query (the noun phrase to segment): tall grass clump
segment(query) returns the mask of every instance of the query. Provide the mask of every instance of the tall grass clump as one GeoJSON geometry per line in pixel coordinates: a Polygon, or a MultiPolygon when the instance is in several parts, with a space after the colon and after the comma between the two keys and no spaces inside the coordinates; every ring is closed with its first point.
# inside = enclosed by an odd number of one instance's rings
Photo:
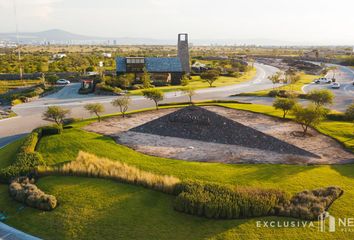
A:
{"type": "Polygon", "coordinates": [[[181,181],[179,179],[172,176],[160,175],[141,170],[135,167],[120,162],[98,157],[92,154],[80,151],[76,160],[59,166],[38,168],[38,172],[40,175],[55,174],[75,176],[80,176],[101,178],[117,180],[118,181],[142,186],[166,193],[173,194],[175,186],[181,181]]]}
{"type": "Polygon", "coordinates": [[[276,215],[290,217],[305,219],[309,220],[313,220],[317,219],[319,215],[328,210],[332,203],[337,199],[343,194],[343,190],[338,187],[328,187],[310,191],[308,190],[298,193],[293,196],[290,201],[286,203],[275,208],[276,215]]]}
{"type": "Polygon", "coordinates": [[[176,211],[183,212],[194,215],[217,219],[232,219],[265,216],[271,215],[275,207],[290,200],[290,196],[284,192],[276,190],[251,188],[243,188],[209,183],[187,182],[179,185],[177,192],[178,195],[175,201],[174,208],[176,211]]]}
{"type": "Polygon", "coordinates": [[[311,191],[304,191],[291,196],[288,193],[274,189],[262,189],[246,187],[236,187],[211,183],[189,182],[182,182],[176,186],[175,191],[176,197],[174,205],[174,210],[184,213],[216,219],[234,219],[267,216],[280,216],[291,217],[309,220],[316,220],[323,212],[328,210],[332,203],[344,193],[339,187],[331,187],[319,189],[311,191]]]}

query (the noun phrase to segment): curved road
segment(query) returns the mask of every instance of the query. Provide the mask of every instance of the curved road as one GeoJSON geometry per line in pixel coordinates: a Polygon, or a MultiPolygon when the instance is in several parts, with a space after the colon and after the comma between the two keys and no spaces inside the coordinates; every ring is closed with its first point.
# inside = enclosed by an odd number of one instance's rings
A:
{"type": "MultiPolygon", "coordinates": [[[[13,111],[19,116],[0,121],[0,148],[28,133],[33,129],[42,125],[49,124],[42,119],[42,114],[48,106],[57,105],[71,110],[70,117],[81,118],[86,118],[90,117],[83,107],[86,103],[102,103],[105,107],[105,114],[114,113],[119,110],[111,106],[110,102],[117,97],[111,96],[95,96],[94,94],[86,95],[82,95],[76,94],[81,84],[75,83],[67,86],[55,94],[45,97],[29,103],[26,103],[13,107],[13,111]]],[[[272,83],[266,78],[279,70],[274,67],[256,63],[257,74],[252,80],[239,84],[229,86],[196,90],[196,95],[192,98],[195,100],[230,99],[229,96],[237,93],[248,92],[272,88],[272,83]]],[[[135,110],[154,106],[153,102],[145,99],[141,96],[133,96],[129,110],[135,110]]],[[[164,103],[186,101],[189,99],[180,92],[170,92],[165,94],[165,98],[164,103]]]]}
{"type": "MultiPolygon", "coordinates": [[[[354,70],[349,67],[331,64],[326,64],[329,66],[335,66],[338,68],[336,72],[336,81],[340,83],[341,85],[340,89],[332,89],[330,84],[318,84],[312,83],[304,86],[302,90],[306,93],[314,89],[326,89],[330,90],[334,93],[335,97],[334,102],[332,108],[339,111],[345,111],[348,106],[354,102],[354,87],[353,83],[354,79],[354,70]]],[[[329,72],[326,77],[332,78],[333,73],[329,72]]]]}

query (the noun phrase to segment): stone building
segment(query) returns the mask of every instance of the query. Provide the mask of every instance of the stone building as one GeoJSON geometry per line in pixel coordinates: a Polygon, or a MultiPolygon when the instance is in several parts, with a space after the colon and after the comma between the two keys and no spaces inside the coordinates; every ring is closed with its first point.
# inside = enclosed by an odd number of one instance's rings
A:
{"type": "Polygon", "coordinates": [[[178,57],[116,57],[116,71],[117,75],[121,75],[129,73],[135,74],[135,79],[139,81],[145,69],[149,73],[151,74],[151,79],[154,81],[165,82],[169,84],[176,85],[181,84],[181,81],[184,74],[190,74],[190,62],[188,42],[188,34],[178,34],[178,57]]]}

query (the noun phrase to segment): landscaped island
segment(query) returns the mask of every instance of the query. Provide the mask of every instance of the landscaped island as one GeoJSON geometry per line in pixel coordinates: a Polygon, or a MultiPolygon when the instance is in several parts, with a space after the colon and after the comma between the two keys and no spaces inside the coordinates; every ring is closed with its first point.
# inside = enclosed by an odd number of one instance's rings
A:
{"type": "MultiPolygon", "coordinates": [[[[316,228],[257,228],[257,221],[303,221],[307,219],[314,219],[324,210],[328,208],[332,216],[351,216],[354,211],[352,207],[354,177],[352,164],[336,165],[305,165],[301,163],[296,165],[276,164],[231,164],[185,161],[146,155],[119,144],[111,137],[83,130],[107,122],[121,124],[126,122],[120,115],[109,118],[103,117],[101,123],[95,123],[94,119],[73,123],[60,130],[49,128],[34,131],[30,139],[21,139],[0,150],[1,159],[0,165],[3,169],[22,160],[17,156],[20,148],[29,156],[36,156],[36,167],[39,179],[36,184],[44,193],[56,196],[58,203],[57,208],[46,213],[29,207],[19,210],[20,204],[12,200],[8,193],[8,184],[0,184],[0,207],[5,209],[8,217],[6,223],[32,234],[47,239],[125,239],[129,238],[142,239],[187,239],[220,238],[225,239],[262,238],[274,236],[274,232],[281,234],[283,239],[293,239],[294,235],[301,239],[307,238],[318,239],[329,237],[341,238],[343,233],[318,233],[316,228]],[[254,208],[242,210],[246,199],[254,208]],[[24,141],[33,143],[23,149],[24,141]],[[213,218],[234,219],[217,221],[213,218]],[[229,206],[235,207],[229,213],[229,206]]],[[[348,150],[353,151],[353,143],[351,139],[352,122],[324,120],[316,129],[344,143],[348,150]],[[336,131],[340,125],[342,131],[336,131]]],[[[231,109],[237,115],[239,110],[264,113],[282,118],[282,111],[271,107],[249,104],[225,103],[209,104],[208,111],[215,110],[217,105],[229,108],[222,116],[231,116],[231,109]]],[[[134,123],[140,125],[134,115],[125,117],[133,129],[134,123]]],[[[171,117],[172,122],[192,120],[180,114],[179,117],[171,117]]],[[[166,110],[162,109],[154,112],[138,113],[143,114],[157,115],[166,110]]],[[[200,117],[196,121],[208,124],[208,118],[200,117]]],[[[242,124],[252,128],[257,128],[244,122],[242,124]]],[[[290,129],[283,131],[290,134],[290,129]]],[[[177,110],[169,109],[170,113],[177,110]]],[[[338,149],[343,147],[338,144],[338,149]]]]}

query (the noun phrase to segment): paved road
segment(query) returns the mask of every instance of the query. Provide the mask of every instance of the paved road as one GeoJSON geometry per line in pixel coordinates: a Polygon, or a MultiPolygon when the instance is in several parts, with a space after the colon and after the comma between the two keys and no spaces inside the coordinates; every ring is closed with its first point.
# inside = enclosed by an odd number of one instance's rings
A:
{"type": "MultiPolygon", "coordinates": [[[[332,89],[330,84],[317,84],[313,83],[303,87],[303,91],[306,93],[314,89],[326,89],[331,90],[335,95],[334,105],[330,107],[339,111],[345,111],[348,106],[354,102],[354,85],[352,84],[354,80],[354,70],[349,67],[346,67],[338,65],[328,64],[330,66],[334,66],[338,67],[337,73],[336,75],[336,79],[341,85],[340,89],[332,89]]],[[[333,74],[331,71],[327,75],[328,78],[332,78],[333,74]]]]}
{"type": "MultiPolygon", "coordinates": [[[[29,103],[18,105],[13,108],[13,111],[17,113],[18,117],[8,119],[4,120],[0,120],[0,148],[15,140],[39,126],[49,124],[41,118],[44,110],[49,106],[55,105],[64,107],[71,110],[71,117],[80,118],[85,118],[90,117],[83,107],[86,103],[102,103],[105,107],[105,114],[113,113],[119,111],[109,103],[116,97],[110,96],[80,95],[77,92],[80,86],[79,84],[71,84],[54,94],[29,103]]],[[[226,99],[230,99],[229,96],[238,93],[255,91],[272,88],[272,83],[266,78],[270,75],[274,74],[278,69],[273,67],[261,64],[255,64],[257,71],[255,78],[247,82],[235,85],[197,90],[193,100],[226,99]]],[[[145,99],[141,96],[133,96],[129,110],[145,108],[154,106],[153,102],[145,99]]],[[[188,97],[179,92],[170,92],[165,95],[165,103],[171,102],[188,101],[188,97]]]]}

